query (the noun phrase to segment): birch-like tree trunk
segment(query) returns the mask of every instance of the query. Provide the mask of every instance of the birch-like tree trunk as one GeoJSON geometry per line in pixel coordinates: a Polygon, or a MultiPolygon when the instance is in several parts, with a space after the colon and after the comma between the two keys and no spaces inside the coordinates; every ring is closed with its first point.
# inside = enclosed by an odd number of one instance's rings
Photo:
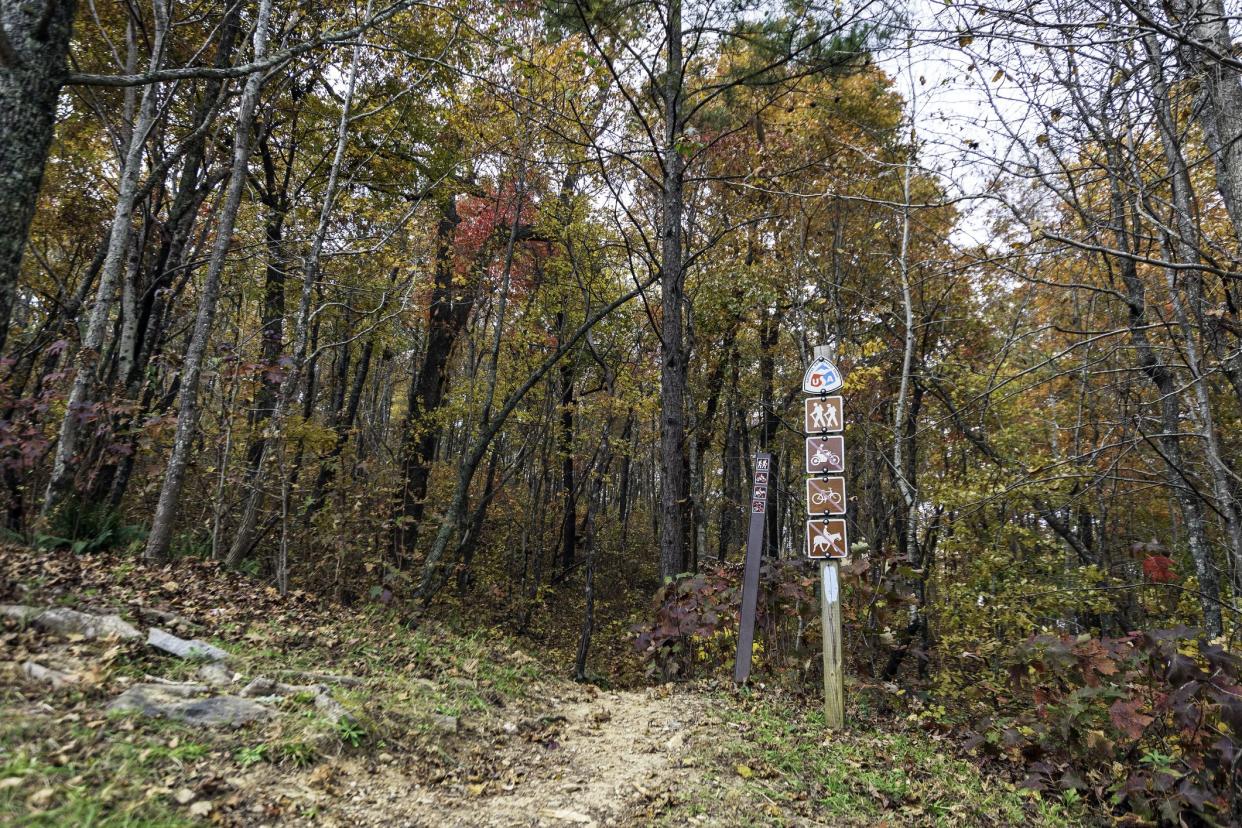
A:
{"type": "MultiPolygon", "coordinates": [[[[232,168],[204,283],[202,287],[196,320],[181,370],[180,399],[175,435],[145,552],[148,560],[162,560],[167,556],[180,494],[199,413],[198,394],[202,367],[214,320],[224,265],[231,244],[234,227],[246,183],[253,125],[264,76],[263,72],[255,72],[246,77],[234,132],[232,168]]],[[[267,52],[272,0],[260,0],[252,41],[254,61],[261,61],[267,52]]]]}
{"type": "MultiPolygon", "coordinates": [[[[91,315],[75,359],[74,377],[61,423],[56,451],[42,509],[44,518],[50,516],[64,498],[72,482],[84,412],[95,386],[105,337],[108,331],[114,299],[132,233],[131,223],[146,141],[157,117],[158,86],[149,84],[143,90],[121,171],[116,204],[110,229],[107,248],[91,315]]],[[[158,71],[162,62],[169,21],[170,0],[157,0],[152,4],[154,29],[149,64],[149,71],[158,71]]]]}
{"type": "MultiPolygon", "coordinates": [[[[278,440],[284,417],[294,403],[307,359],[312,299],[319,272],[321,258],[339,186],[341,169],[344,159],[360,61],[361,45],[355,45],[352,52],[346,92],[337,126],[335,150],[311,247],[304,262],[291,368],[284,377],[267,425],[268,433],[262,444],[240,524],[226,559],[226,565],[236,567],[254,544],[258,515],[263,499],[266,471],[274,454],[282,449],[278,440]]],[[[368,2],[367,17],[371,13],[368,2]]]]}
{"type": "Polygon", "coordinates": [[[1199,99],[1195,111],[1215,167],[1217,187],[1233,227],[1236,241],[1242,245],[1242,88],[1237,70],[1221,61],[1218,56],[1234,56],[1234,47],[1228,15],[1221,0],[1172,0],[1170,7],[1184,38],[1176,51],[1184,69],[1200,81],[1199,99]]]}

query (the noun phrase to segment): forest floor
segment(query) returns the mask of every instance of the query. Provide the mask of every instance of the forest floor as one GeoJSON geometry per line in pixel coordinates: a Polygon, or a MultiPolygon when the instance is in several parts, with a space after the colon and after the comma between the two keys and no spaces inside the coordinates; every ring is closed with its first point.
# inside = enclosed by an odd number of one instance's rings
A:
{"type": "Polygon", "coordinates": [[[848,733],[828,735],[816,704],[757,684],[741,692],[709,681],[620,691],[567,681],[498,630],[461,631],[428,622],[411,631],[390,608],[347,609],[300,592],[287,597],[206,563],[185,561],[166,568],[148,567],[126,558],[0,548],[0,604],[120,615],[139,633],[128,640],[49,628],[47,619],[6,610],[0,640],[0,823],[43,826],[300,825],[330,826],[887,825],[1074,825],[1087,820],[1073,805],[1019,790],[1011,781],[984,771],[947,737],[902,720],[875,722],[855,703],[848,733]],[[154,687],[186,694],[181,707],[224,699],[263,715],[243,725],[223,728],[107,708],[123,692],[154,687]],[[151,625],[222,648],[228,654],[220,669],[158,651],[145,641],[151,625]],[[256,678],[267,681],[263,693],[245,691],[256,678]]]}

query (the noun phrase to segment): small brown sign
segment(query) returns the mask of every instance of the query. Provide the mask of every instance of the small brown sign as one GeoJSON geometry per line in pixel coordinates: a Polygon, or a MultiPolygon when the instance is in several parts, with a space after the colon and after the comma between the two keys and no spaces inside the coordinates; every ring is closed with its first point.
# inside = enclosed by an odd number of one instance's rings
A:
{"type": "Polygon", "coordinates": [[[826,396],[805,398],[804,429],[805,434],[819,434],[840,432],[843,428],[843,404],[841,396],[826,396]]]}
{"type": "Polygon", "coordinates": [[[766,503],[762,500],[752,500],[752,513],[757,514],[761,514],[765,513],[766,503]]]}
{"type": "Polygon", "coordinates": [[[826,436],[824,437],[807,437],[805,441],[806,469],[809,474],[838,474],[844,472],[844,438],[840,436],[826,436]]]}
{"type": "Polygon", "coordinates": [[[844,519],[811,519],[806,522],[806,554],[812,559],[839,558],[846,557],[848,550],[846,523],[844,519]]]}
{"type": "Polygon", "coordinates": [[[754,500],[767,500],[767,486],[755,486],[753,491],[752,498],[754,500]]]}
{"type": "Polygon", "coordinates": [[[810,478],[806,480],[807,490],[806,506],[808,515],[838,515],[846,513],[845,483],[844,477],[829,477],[825,478],[810,478]]]}

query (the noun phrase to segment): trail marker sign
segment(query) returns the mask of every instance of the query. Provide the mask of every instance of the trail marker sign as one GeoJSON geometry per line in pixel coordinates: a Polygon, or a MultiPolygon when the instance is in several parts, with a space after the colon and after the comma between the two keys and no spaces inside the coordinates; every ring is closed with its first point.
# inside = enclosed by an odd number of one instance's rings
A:
{"type": "Polygon", "coordinates": [[[807,394],[827,394],[840,388],[843,384],[841,373],[833,363],[825,356],[816,356],[804,374],[803,383],[803,391],[807,394]]]}
{"type": "Polygon", "coordinates": [[[737,655],[735,661],[734,681],[740,684],[746,681],[750,673],[753,651],[753,642],[760,568],[762,554],[771,462],[771,454],[764,452],[756,452],[754,482],[752,490],[751,511],[743,576],[743,585],[737,655]]]}
{"type": "Polygon", "coordinates": [[[844,727],[841,613],[839,578],[839,560],[847,556],[849,548],[846,522],[843,517],[827,517],[846,514],[845,479],[840,476],[845,470],[844,437],[836,433],[843,430],[843,397],[828,395],[843,386],[843,377],[829,357],[830,348],[818,345],[803,378],[803,391],[809,396],[804,402],[805,468],[807,476],[805,552],[809,558],[819,560],[823,654],[825,721],[830,730],[844,727]]]}
{"type": "Polygon", "coordinates": [[[830,477],[816,478],[812,477],[806,480],[807,491],[806,496],[807,513],[812,516],[823,515],[843,515],[846,511],[845,482],[844,477],[830,477]]]}
{"type": "Polygon", "coordinates": [[[808,435],[839,432],[843,430],[843,408],[841,395],[805,398],[804,427],[804,433],[808,435]]]}

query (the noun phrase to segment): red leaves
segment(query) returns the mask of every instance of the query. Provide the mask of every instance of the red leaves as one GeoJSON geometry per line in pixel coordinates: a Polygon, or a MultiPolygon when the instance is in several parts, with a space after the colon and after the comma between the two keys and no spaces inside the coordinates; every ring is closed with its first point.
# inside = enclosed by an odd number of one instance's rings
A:
{"type": "Polygon", "coordinates": [[[1109,717],[1115,727],[1130,738],[1136,740],[1142,737],[1145,730],[1154,720],[1152,716],[1139,712],[1141,702],[1133,700],[1125,701],[1119,699],[1113,703],[1109,709],[1109,717]]]}
{"type": "Polygon", "coordinates": [[[454,270],[460,277],[479,271],[492,278],[497,277],[503,266],[503,240],[508,238],[516,221],[520,232],[511,271],[514,290],[520,288],[533,269],[535,262],[551,255],[547,242],[528,238],[537,218],[537,210],[529,195],[518,193],[512,182],[505,182],[498,191],[492,191],[484,195],[465,195],[458,199],[457,210],[460,220],[454,232],[454,270]]]}
{"type": "Polygon", "coordinates": [[[1153,554],[1144,558],[1142,562],[1142,569],[1147,579],[1154,583],[1171,583],[1178,580],[1178,576],[1173,569],[1174,563],[1169,557],[1161,554],[1153,554]]]}

